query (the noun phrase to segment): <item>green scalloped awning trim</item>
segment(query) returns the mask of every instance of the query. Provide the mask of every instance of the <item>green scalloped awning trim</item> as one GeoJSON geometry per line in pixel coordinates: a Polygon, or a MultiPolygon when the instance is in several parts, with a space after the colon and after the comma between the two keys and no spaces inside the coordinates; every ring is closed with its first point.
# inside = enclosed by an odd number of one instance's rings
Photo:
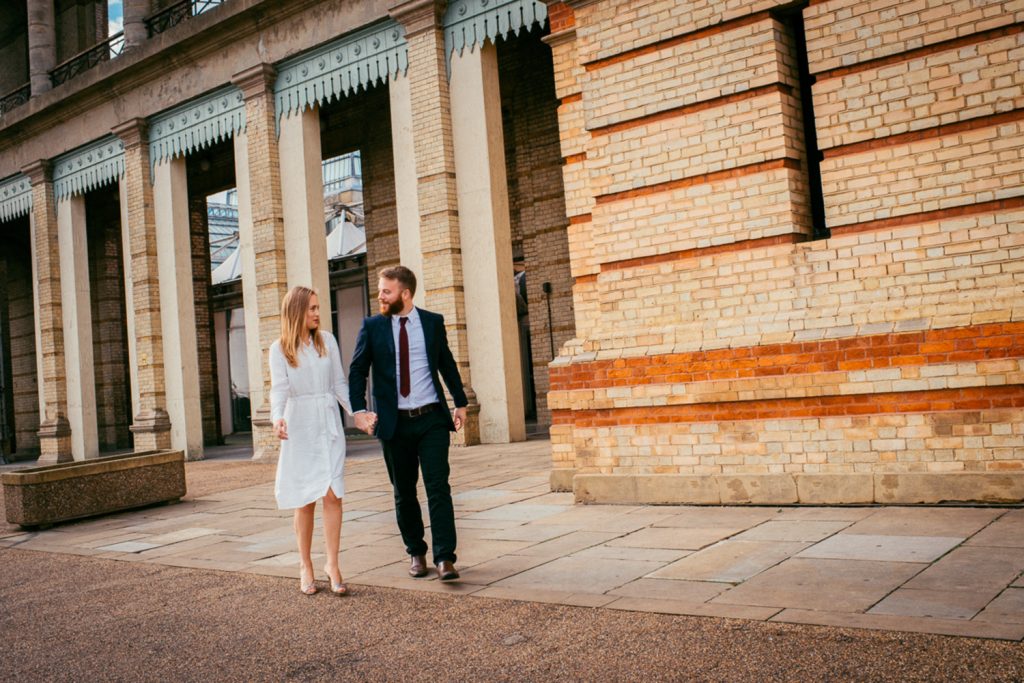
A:
{"type": "Polygon", "coordinates": [[[408,53],[404,28],[392,19],[343,37],[319,48],[289,59],[277,65],[277,77],[274,88],[277,119],[308,108],[388,80],[391,76],[408,70],[408,53]]]}
{"type": "Polygon", "coordinates": [[[229,85],[188,103],[152,117],[149,124],[150,161],[152,165],[197,151],[210,145],[230,138],[245,129],[245,106],[242,91],[234,85],[229,85]]]}
{"type": "Polygon", "coordinates": [[[28,214],[32,207],[32,191],[29,177],[23,174],[17,174],[0,182],[0,221],[7,221],[28,214]]]}
{"type": "Polygon", "coordinates": [[[455,51],[461,56],[467,47],[471,52],[476,46],[482,46],[487,39],[493,44],[498,37],[506,38],[510,32],[516,35],[524,28],[529,30],[536,24],[543,26],[547,18],[547,5],[539,0],[454,0],[448,5],[443,18],[446,58],[450,70],[450,61],[455,51]]]}
{"type": "Polygon", "coordinates": [[[124,174],[124,146],[122,141],[114,136],[109,136],[55,158],[53,162],[54,199],[59,200],[78,195],[117,181],[124,174]]]}

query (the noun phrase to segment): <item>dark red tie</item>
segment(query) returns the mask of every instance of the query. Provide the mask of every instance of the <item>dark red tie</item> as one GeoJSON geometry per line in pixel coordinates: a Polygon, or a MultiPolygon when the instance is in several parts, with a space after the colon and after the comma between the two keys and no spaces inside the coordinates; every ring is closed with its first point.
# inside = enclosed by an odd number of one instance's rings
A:
{"type": "Polygon", "coordinates": [[[408,397],[410,393],[410,374],[409,351],[409,345],[408,334],[406,329],[407,317],[400,317],[400,324],[399,345],[400,349],[400,393],[402,397],[408,397]]]}

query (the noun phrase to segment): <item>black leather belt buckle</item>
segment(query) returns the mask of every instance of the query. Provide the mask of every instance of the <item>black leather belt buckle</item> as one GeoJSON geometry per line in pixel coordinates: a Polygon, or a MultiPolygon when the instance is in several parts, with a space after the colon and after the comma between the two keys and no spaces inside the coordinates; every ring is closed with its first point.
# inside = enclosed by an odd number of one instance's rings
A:
{"type": "Polygon", "coordinates": [[[398,412],[400,416],[408,418],[415,418],[432,412],[437,409],[438,404],[437,402],[407,410],[399,409],[398,412]]]}

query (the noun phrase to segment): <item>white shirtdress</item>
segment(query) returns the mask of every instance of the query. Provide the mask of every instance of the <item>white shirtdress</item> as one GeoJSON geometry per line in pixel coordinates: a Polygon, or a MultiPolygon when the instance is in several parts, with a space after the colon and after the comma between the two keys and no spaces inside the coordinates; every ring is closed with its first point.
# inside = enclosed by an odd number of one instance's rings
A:
{"type": "Polygon", "coordinates": [[[337,342],[330,333],[320,332],[328,353],[320,358],[312,344],[303,345],[298,352],[298,367],[290,367],[281,349],[279,340],[270,347],[271,390],[270,395],[272,421],[285,418],[288,438],[282,441],[275,482],[275,496],[280,510],[302,507],[326,495],[329,487],[339,499],[344,495],[343,471],[345,455],[345,439],[339,408],[339,403],[351,414],[347,381],[343,372],[337,342]]]}

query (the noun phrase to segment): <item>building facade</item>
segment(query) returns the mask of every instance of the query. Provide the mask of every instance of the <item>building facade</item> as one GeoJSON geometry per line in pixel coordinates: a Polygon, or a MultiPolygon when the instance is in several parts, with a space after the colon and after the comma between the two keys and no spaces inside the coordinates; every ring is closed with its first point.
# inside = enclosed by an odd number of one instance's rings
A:
{"type": "Polygon", "coordinates": [[[4,242],[2,317],[4,449],[48,462],[122,449],[182,448],[193,458],[222,431],[214,292],[204,197],[232,188],[237,196],[239,292],[245,348],[255,458],[274,457],[269,421],[267,349],[279,333],[279,300],[293,283],[333,292],[343,274],[328,259],[322,163],[345,153],[360,153],[366,252],[359,265],[372,281],[358,296],[325,298],[339,333],[370,308],[376,269],[402,261],[422,277],[416,302],[446,315],[451,345],[471,396],[471,420],[461,443],[514,441],[550,427],[553,490],[573,490],[580,501],[721,503],[1021,501],[1024,488],[1024,0],[813,1],[501,0],[405,1],[123,0],[123,33],[110,29],[114,3],[34,1],[7,11],[0,116],[0,229],[4,242]]]}

